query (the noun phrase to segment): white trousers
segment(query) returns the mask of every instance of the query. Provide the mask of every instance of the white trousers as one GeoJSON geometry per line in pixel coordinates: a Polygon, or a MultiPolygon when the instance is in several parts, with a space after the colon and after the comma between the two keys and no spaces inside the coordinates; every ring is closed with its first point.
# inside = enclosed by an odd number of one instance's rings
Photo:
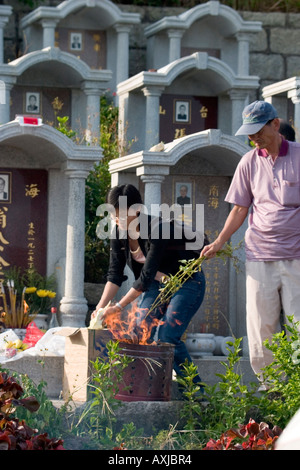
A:
{"type": "Polygon", "coordinates": [[[261,375],[261,369],[273,361],[273,353],[263,346],[263,342],[267,339],[271,341],[272,335],[280,330],[280,314],[282,309],[284,316],[284,323],[289,323],[286,319],[286,315],[293,316],[295,321],[300,321],[300,260],[262,261],[255,262],[251,261],[246,261],[246,301],[247,323],[247,333],[249,345],[249,352],[251,365],[253,370],[256,374],[261,375]]]}

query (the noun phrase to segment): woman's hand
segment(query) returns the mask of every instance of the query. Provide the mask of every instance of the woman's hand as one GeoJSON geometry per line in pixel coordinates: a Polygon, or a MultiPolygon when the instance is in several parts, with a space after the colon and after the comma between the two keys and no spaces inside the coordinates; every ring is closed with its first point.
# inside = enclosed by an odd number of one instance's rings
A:
{"type": "Polygon", "coordinates": [[[106,308],[103,314],[103,319],[107,318],[108,317],[117,313],[121,312],[122,309],[119,307],[115,305],[114,306],[110,306],[106,308]]]}

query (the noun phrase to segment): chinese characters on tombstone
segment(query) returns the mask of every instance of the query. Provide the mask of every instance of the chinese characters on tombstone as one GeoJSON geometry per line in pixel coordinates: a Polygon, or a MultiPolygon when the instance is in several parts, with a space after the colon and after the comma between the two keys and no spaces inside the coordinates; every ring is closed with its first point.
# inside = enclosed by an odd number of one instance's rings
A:
{"type": "MultiPolygon", "coordinates": [[[[229,210],[228,205],[224,200],[230,183],[230,178],[223,176],[204,176],[199,175],[201,164],[197,168],[196,158],[190,161],[187,155],[184,165],[177,170],[177,176],[166,176],[166,182],[162,189],[162,200],[167,203],[176,203],[182,205],[192,205],[193,209],[198,204],[204,204],[204,230],[210,241],[212,241],[218,236],[220,228],[223,226],[229,210]]],[[[203,303],[197,315],[193,319],[191,323],[191,332],[206,332],[213,333],[217,335],[228,335],[229,302],[228,291],[228,287],[229,263],[219,258],[214,258],[213,260],[205,261],[203,267],[206,279],[206,292],[203,303]]],[[[195,215],[193,210],[193,226],[195,226],[195,215]]]]}
{"type": "Polygon", "coordinates": [[[165,94],[161,96],[160,103],[159,117],[160,119],[160,133],[159,140],[166,142],[170,142],[175,139],[207,129],[212,129],[217,128],[218,104],[217,98],[213,97],[182,96],[165,94]]]}
{"type": "Polygon", "coordinates": [[[43,170],[9,169],[0,169],[0,279],[2,279],[6,270],[15,266],[27,269],[35,268],[42,275],[46,275],[47,237],[47,171],[43,170]]]}

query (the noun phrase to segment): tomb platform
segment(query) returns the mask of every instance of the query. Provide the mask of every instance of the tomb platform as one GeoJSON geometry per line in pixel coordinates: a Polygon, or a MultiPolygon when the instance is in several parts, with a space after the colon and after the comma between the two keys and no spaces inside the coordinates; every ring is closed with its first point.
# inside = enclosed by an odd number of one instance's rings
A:
{"type": "MultiPolygon", "coordinates": [[[[122,406],[116,410],[117,421],[120,428],[126,423],[132,422],[136,427],[136,429],[143,429],[145,437],[153,435],[154,430],[157,432],[163,429],[169,429],[170,425],[176,426],[180,430],[181,416],[181,412],[184,402],[178,388],[177,382],[173,379],[171,397],[170,401],[140,401],[122,402],[122,406]],[[144,419],[145,413],[147,417],[146,423],[144,419]]],[[[2,365],[3,368],[7,369],[11,372],[15,372],[21,374],[26,374],[33,380],[35,384],[45,381],[45,390],[47,395],[55,407],[59,408],[65,404],[65,400],[61,398],[62,396],[64,367],[64,356],[44,355],[42,356],[30,356],[10,361],[2,365]]],[[[219,379],[216,374],[225,372],[225,368],[221,363],[226,361],[228,357],[220,356],[210,356],[195,359],[194,362],[197,366],[201,377],[204,383],[211,385],[218,383],[219,379]]],[[[237,371],[242,377],[243,384],[249,384],[257,381],[249,363],[249,358],[242,356],[237,366],[237,371]]],[[[74,411],[79,416],[83,409],[86,402],[74,402],[70,404],[74,411]]]]}

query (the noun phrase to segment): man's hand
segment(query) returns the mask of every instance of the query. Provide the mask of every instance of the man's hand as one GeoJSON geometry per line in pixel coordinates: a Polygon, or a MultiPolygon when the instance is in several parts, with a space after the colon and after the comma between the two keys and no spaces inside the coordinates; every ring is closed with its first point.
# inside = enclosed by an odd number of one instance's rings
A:
{"type": "Polygon", "coordinates": [[[200,255],[200,257],[204,257],[209,259],[215,257],[216,253],[222,248],[223,244],[224,243],[218,242],[216,239],[214,242],[210,244],[205,246],[202,251],[200,255]]]}

